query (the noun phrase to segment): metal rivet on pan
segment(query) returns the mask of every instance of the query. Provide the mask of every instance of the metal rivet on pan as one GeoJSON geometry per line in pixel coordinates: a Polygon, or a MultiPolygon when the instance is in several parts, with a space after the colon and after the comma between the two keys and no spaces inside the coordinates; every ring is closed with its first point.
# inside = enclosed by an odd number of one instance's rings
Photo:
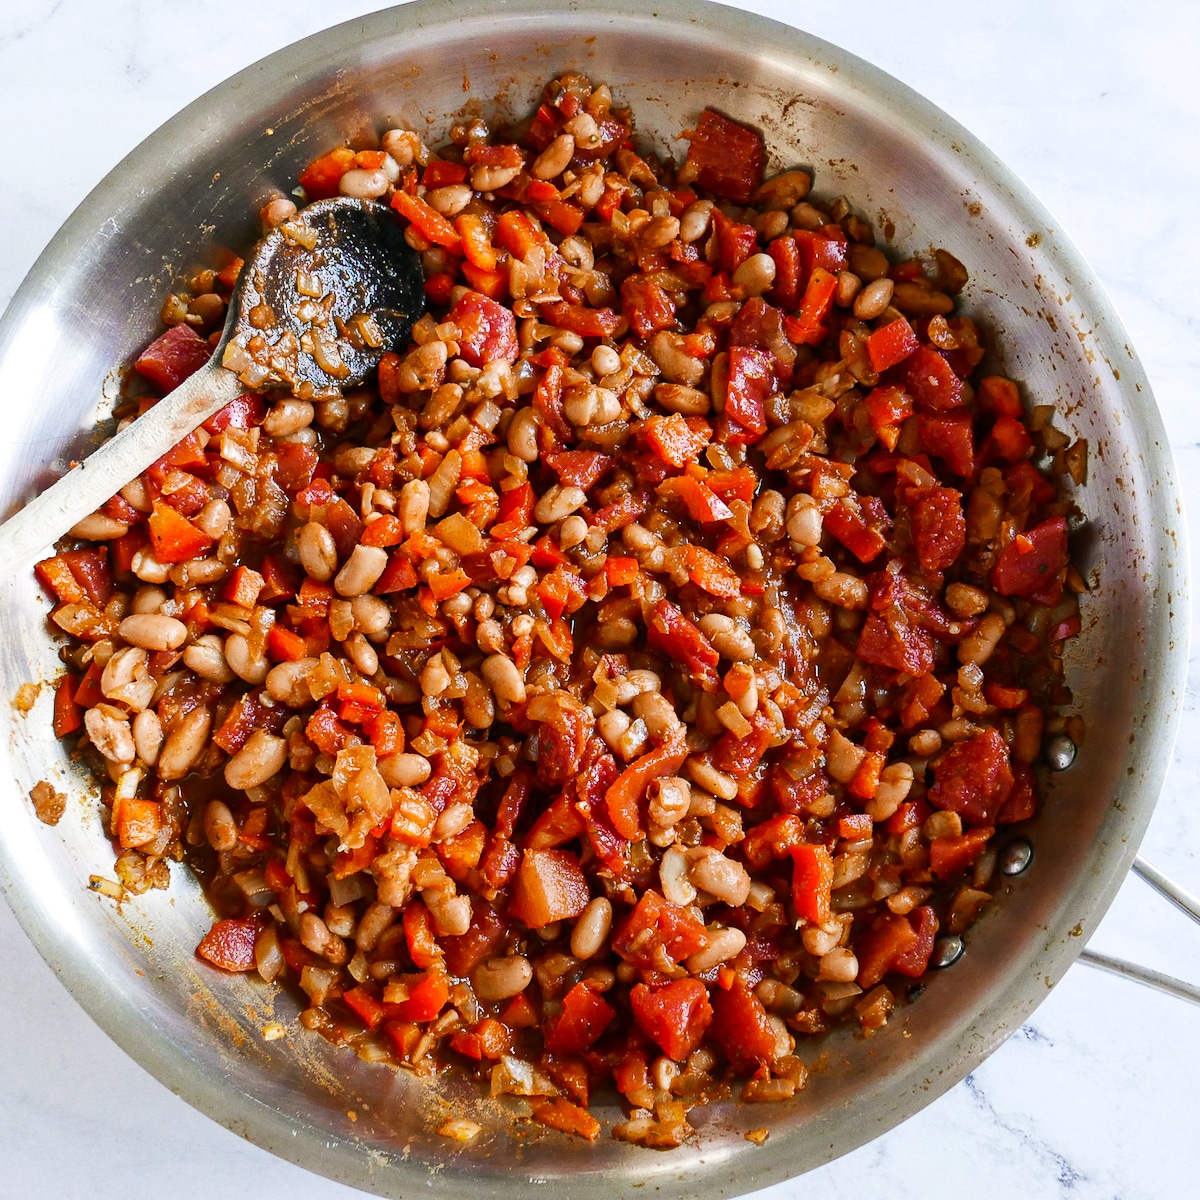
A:
{"type": "Polygon", "coordinates": [[[951,966],[963,955],[965,947],[962,938],[958,935],[948,935],[936,939],[929,965],[933,968],[945,968],[951,966]]]}
{"type": "Polygon", "coordinates": [[[1030,843],[1024,839],[1016,839],[1007,845],[1000,854],[998,863],[1000,871],[1006,876],[1016,876],[1025,871],[1032,861],[1033,855],[1033,849],[1030,843]]]}
{"type": "Polygon", "coordinates": [[[1045,750],[1045,759],[1050,769],[1054,771],[1063,771],[1067,769],[1073,764],[1076,754],[1076,747],[1071,738],[1064,734],[1057,734],[1048,741],[1045,750]]]}

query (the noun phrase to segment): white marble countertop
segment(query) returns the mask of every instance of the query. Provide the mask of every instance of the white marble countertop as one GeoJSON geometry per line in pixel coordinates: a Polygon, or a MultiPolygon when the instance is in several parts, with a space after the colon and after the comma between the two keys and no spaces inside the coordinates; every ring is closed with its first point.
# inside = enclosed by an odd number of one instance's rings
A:
{"type": "MultiPolygon", "coordinates": [[[[740,6],[799,24],[877,64],[927,96],[978,135],[1039,195],[1086,256],[1114,300],[1155,388],[1192,513],[1200,511],[1200,259],[1185,222],[1200,196],[1200,89],[1196,84],[1200,7],[1177,0],[1010,0],[1002,5],[968,5],[956,0],[782,3],[758,0],[740,6]]],[[[761,1200],[830,1200],[859,1194],[1145,1200],[1195,1195],[1200,1168],[1197,1008],[1077,965],[1020,1031],[975,1073],[907,1123],[832,1165],[758,1194],[761,1200]]],[[[0,7],[0,126],[4,131],[0,227],[0,305],[6,303],[39,252],[77,203],[128,150],[187,102],[238,69],[300,36],[379,6],[369,0],[292,0],[285,6],[233,0],[168,5],[132,0],[25,0],[0,7]]],[[[241,1195],[347,1200],[362,1193],[311,1175],[248,1144],[185,1105],[125,1056],[79,1009],[34,951],[5,905],[0,904],[0,1198],[81,1197],[108,1200],[163,1190],[175,1200],[241,1195]]],[[[1200,932],[1136,880],[1129,880],[1092,942],[1093,947],[1200,981],[1200,932]]],[[[1179,743],[1143,852],[1193,891],[1200,891],[1193,792],[1200,769],[1200,727],[1193,665],[1179,743]]]]}

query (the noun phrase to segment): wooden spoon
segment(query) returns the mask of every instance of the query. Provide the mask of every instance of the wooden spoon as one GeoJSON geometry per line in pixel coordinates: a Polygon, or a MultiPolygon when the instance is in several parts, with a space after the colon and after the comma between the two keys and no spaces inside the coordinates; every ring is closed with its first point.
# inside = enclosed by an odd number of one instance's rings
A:
{"type": "Polygon", "coordinates": [[[340,197],[313,203],[261,240],[242,269],[220,341],[207,364],[0,526],[0,578],[10,578],[225,405],[247,392],[267,388],[286,388],[302,399],[330,398],[363,381],[385,352],[403,347],[424,308],[423,273],[419,256],[405,241],[402,228],[388,208],[369,201],[340,197]]]}

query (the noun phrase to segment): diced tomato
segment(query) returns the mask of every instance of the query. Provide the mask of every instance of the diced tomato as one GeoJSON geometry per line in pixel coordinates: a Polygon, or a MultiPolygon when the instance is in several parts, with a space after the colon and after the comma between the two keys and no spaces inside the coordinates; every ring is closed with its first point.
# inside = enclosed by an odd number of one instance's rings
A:
{"type": "Polygon", "coordinates": [[[757,249],[757,232],[753,225],[735,222],[719,210],[715,209],[712,216],[717,245],[717,263],[720,271],[729,277],[757,249]]]}
{"type": "Polygon", "coordinates": [[[656,606],[647,631],[648,645],[672,658],[687,670],[692,679],[707,690],[715,689],[717,681],[716,669],[720,656],[702,632],[670,601],[663,599],[656,606]]]}
{"type": "Polygon", "coordinates": [[[804,823],[795,815],[788,813],[767,818],[752,827],[741,844],[742,852],[750,866],[760,870],[774,859],[783,858],[804,840],[804,823]]]}
{"type": "Polygon", "coordinates": [[[259,930],[259,920],[255,915],[241,918],[229,918],[217,921],[201,940],[196,951],[197,956],[225,971],[239,973],[249,972],[255,968],[254,946],[259,930]]]}
{"type": "Polygon", "coordinates": [[[996,420],[985,442],[983,452],[985,458],[1011,464],[1024,460],[1032,455],[1034,448],[1032,440],[1024,424],[1016,417],[1000,416],[996,420]]]}
{"type": "Polygon", "coordinates": [[[975,827],[993,825],[997,813],[1013,788],[1014,778],[1008,748],[997,730],[990,727],[983,732],[953,746],[933,764],[935,781],[928,791],[928,801],[935,808],[957,812],[975,827]]]}
{"type": "Polygon", "coordinates": [[[998,417],[1018,419],[1023,416],[1024,411],[1017,385],[1012,381],[1002,376],[988,376],[980,381],[977,396],[982,411],[994,413],[998,417]]]}
{"type": "Polygon", "coordinates": [[[573,986],[563,998],[561,1014],[547,1022],[545,1033],[546,1050],[554,1054],[578,1055],[584,1053],[600,1038],[616,1016],[616,1010],[604,1000],[600,994],[582,982],[573,986]]]}
{"type": "Polygon", "coordinates": [[[640,570],[638,560],[634,558],[608,556],[605,560],[605,578],[610,588],[630,585],[637,579],[640,570]]]}
{"type": "Polygon", "coordinates": [[[919,936],[906,916],[886,912],[874,922],[871,928],[859,937],[856,947],[856,955],[859,965],[858,984],[867,990],[879,983],[889,971],[893,969],[898,959],[910,954],[919,947],[919,936]]]}
{"type": "Polygon", "coordinates": [[[938,487],[928,487],[909,493],[908,498],[913,542],[919,564],[923,570],[931,572],[943,571],[949,568],[963,552],[966,542],[966,524],[961,501],[961,493],[953,489],[938,487]]]}
{"type": "Polygon", "coordinates": [[[460,354],[471,366],[480,367],[496,361],[515,362],[519,354],[515,322],[512,310],[477,292],[468,292],[456,302],[449,312],[447,319],[457,323],[463,335],[459,340],[460,354]]]}
{"type": "Polygon", "coordinates": [[[1012,767],[1014,778],[1014,785],[1007,798],[1001,806],[995,818],[997,824],[1010,824],[1026,820],[1033,816],[1037,807],[1037,800],[1034,773],[1030,766],[1021,762],[1013,762],[1012,767]]]}
{"type": "Polygon", "coordinates": [[[1067,528],[1065,518],[1053,517],[1017,536],[1001,552],[992,571],[991,580],[993,587],[1003,595],[1027,596],[1036,599],[1043,594],[1051,593],[1068,563],[1067,528]]]}
{"type": "Polygon", "coordinates": [[[680,962],[703,948],[707,939],[704,925],[688,910],[665,899],[653,890],[646,890],[632,912],[615,925],[611,940],[612,950],[628,961],[654,969],[660,951],[672,962],[680,962]]]}
{"type": "Polygon", "coordinates": [[[776,1037],[764,1006],[740,976],[735,976],[728,990],[717,986],[711,993],[713,1022],[710,1028],[723,1053],[737,1072],[749,1074],[776,1056],[776,1037]]]}
{"type": "Polygon", "coordinates": [[[929,455],[940,458],[951,472],[963,478],[969,478],[975,469],[973,431],[971,417],[965,413],[955,413],[947,415],[929,415],[921,412],[918,416],[918,433],[922,447],[929,455]]]}
{"type": "Polygon", "coordinates": [[[634,1017],[642,1031],[658,1045],[669,1058],[681,1062],[699,1046],[712,1021],[713,1015],[707,989],[701,980],[689,977],[651,988],[641,982],[631,989],[630,1001],[634,1017]]]}
{"type": "Polygon", "coordinates": [[[920,346],[906,359],[904,371],[907,389],[914,397],[918,410],[927,413],[945,413],[960,407],[964,402],[962,382],[954,372],[945,358],[936,350],[927,346],[920,346]]]}
{"type": "Polygon", "coordinates": [[[561,849],[525,849],[515,880],[508,913],[532,929],[541,928],[556,921],[577,917],[589,903],[590,895],[577,855],[561,849]]]}
{"type": "Polygon", "coordinates": [[[933,839],[929,846],[930,868],[937,879],[948,880],[962,874],[983,852],[995,831],[990,825],[972,829],[957,837],[944,836],[933,839]]]}
{"type": "MultiPolygon", "coordinates": [[[[607,454],[590,450],[576,449],[551,452],[544,455],[541,460],[557,475],[562,486],[573,486],[587,491],[616,466],[616,459],[607,454]]],[[[533,506],[532,491],[526,516],[525,525],[529,524],[533,506]]],[[[514,493],[507,492],[501,502],[503,514],[505,500],[514,493]]],[[[516,491],[528,488],[529,484],[523,484],[516,491]]]]}
{"type": "Polygon", "coordinates": [[[658,283],[643,276],[635,275],[626,278],[621,285],[622,312],[637,335],[642,338],[650,338],[656,331],[672,328],[675,323],[676,306],[670,294],[658,283]]]}
{"type": "Polygon", "coordinates": [[[209,361],[213,348],[187,324],[179,324],[170,328],[147,347],[134,363],[135,370],[159,389],[164,395],[172,391],[209,361]]]}
{"type": "Polygon", "coordinates": [[[756,130],[725,117],[711,109],[705,109],[695,130],[684,134],[690,143],[687,155],[687,163],[694,168],[697,185],[719,197],[747,205],[762,182],[765,162],[765,151],[761,134],[756,130]]]}
{"type": "Polygon", "coordinates": [[[933,909],[928,906],[922,906],[908,914],[908,920],[916,935],[916,944],[897,955],[892,964],[892,970],[911,978],[918,978],[926,972],[939,926],[939,921],[933,909]]]}

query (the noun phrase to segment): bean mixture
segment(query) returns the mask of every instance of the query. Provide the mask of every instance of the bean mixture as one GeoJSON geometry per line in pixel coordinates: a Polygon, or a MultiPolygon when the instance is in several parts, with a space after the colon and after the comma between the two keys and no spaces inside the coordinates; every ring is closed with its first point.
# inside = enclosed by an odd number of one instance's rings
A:
{"type": "MultiPolygon", "coordinates": [[[[370,385],[340,397],[249,394],[229,405],[72,531],[71,546],[37,566],[66,644],[54,722],[100,779],[118,878],[93,884],[114,897],[169,886],[169,863],[188,860],[203,879],[218,917],[196,951],[212,967],[286,983],[302,1001],[301,1023],[362,1056],[428,1075],[456,1063],[500,1093],[526,1097],[536,1122],[594,1139],[591,1089],[615,1085],[631,1109],[614,1136],[665,1149],[689,1136],[689,1108],[719,1097],[783,1101],[805,1084],[804,1045],[841,1022],[874,1034],[927,971],[938,932],[962,933],[989,902],[999,831],[1034,815],[1043,739],[1083,730],[1064,711],[1062,645],[1079,630],[1080,577],[1068,560],[1066,481],[1083,482],[1087,458],[1010,379],[982,373],[983,333],[956,302],[968,274],[949,252],[897,261],[844,197],[820,197],[807,170],[767,175],[762,135],[710,109],[700,115],[682,163],[635,146],[632,119],[607,89],[572,73],[550,83],[535,115],[514,129],[462,123],[436,153],[412,130],[388,129],[375,149],[334,148],[299,176],[308,201],[340,193],[390,204],[424,263],[428,309],[403,353],[387,353],[370,385]]],[[[130,421],[209,358],[241,262],[200,271],[163,306],[167,331],[142,353],[120,417],[130,421]]],[[[297,206],[282,194],[263,209],[264,227],[288,226],[297,206]]],[[[480,1128],[457,1117],[440,1131],[467,1140],[480,1128]]],[[[319,305],[328,288],[316,274],[297,283],[319,305]]]]}

